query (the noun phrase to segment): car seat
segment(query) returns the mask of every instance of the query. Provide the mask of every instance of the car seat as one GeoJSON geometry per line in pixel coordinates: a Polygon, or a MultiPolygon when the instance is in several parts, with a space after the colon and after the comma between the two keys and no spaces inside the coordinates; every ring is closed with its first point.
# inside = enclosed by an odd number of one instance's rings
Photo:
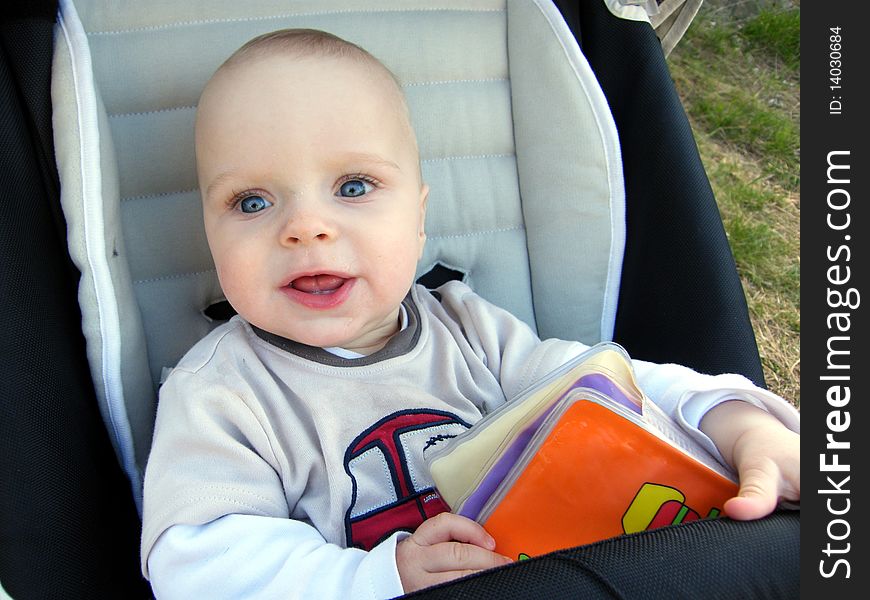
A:
{"type": "MultiPolygon", "coordinates": [[[[52,2],[30,4],[3,21],[4,160],[2,231],[6,342],[3,356],[13,368],[3,385],[4,494],[0,546],[0,581],[13,597],[148,597],[150,589],[138,573],[138,509],[158,389],[162,376],[192,344],[227,316],[201,228],[191,132],[196,100],[208,76],[237,46],[260,32],[291,26],[324,28],[361,44],[390,66],[404,84],[420,142],[424,176],[431,186],[427,247],[418,273],[427,286],[456,276],[530,323],[540,334],[593,342],[614,338],[638,358],[685,363],[706,372],[739,372],[763,384],[757,350],[730,251],[687,121],[669,79],[662,49],[643,7],[615,0],[552,4],[543,0],[346,1],[139,3],[61,0],[57,26],[52,2]]],[[[791,515],[743,527],[795,531],[797,520],[791,515]]]]}

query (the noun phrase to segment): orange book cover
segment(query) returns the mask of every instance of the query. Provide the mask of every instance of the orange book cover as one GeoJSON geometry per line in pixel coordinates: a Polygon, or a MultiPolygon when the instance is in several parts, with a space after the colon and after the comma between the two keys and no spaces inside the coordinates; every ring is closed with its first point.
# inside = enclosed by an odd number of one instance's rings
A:
{"type": "Polygon", "coordinates": [[[580,394],[558,418],[524,466],[517,465],[518,477],[505,482],[478,518],[497,543],[496,551],[516,560],[619,535],[677,523],[719,516],[724,501],[737,494],[737,484],[701,463],[618,412],[580,394]]]}

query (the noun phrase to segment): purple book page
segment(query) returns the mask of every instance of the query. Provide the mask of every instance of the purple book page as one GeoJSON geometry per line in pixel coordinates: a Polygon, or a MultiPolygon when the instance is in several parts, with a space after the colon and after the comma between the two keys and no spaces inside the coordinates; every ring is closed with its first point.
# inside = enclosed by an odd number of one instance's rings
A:
{"type": "Polygon", "coordinates": [[[478,517],[483,507],[508,474],[528,445],[531,439],[541,426],[546,418],[567,394],[578,387],[585,387],[594,389],[610,397],[621,405],[639,414],[642,410],[636,403],[626,396],[618,386],[606,375],[593,373],[581,377],[573,384],[537,418],[520,432],[494,465],[488,471],[479,485],[468,497],[459,510],[460,515],[473,519],[478,517]]]}
{"type": "Polygon", "coordinates": [[[528,444],[531,438],[558,403],[554,402],[537,418],[529,425],[517,434],[515,439],[504,452],[497,462],[491,467],[479,485],[468,497],[460,509],[459,514],[475,520],[485,504],[506,476],[528,444]]]}
{"type": "Polygon", "coordinates": [[[642,408],[633,400],[624,394],[621,388],[605,375],[597,373],[582,376],[574,387],[582,386],[594,389],[602,393],[626,408],[638,414],[642,414],[642,408]]]}

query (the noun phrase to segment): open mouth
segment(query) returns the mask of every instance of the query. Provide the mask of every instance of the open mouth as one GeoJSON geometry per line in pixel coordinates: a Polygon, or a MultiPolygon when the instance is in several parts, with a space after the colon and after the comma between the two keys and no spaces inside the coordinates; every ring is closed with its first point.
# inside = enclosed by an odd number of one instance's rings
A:
{"type": "Polygon", "coordinates": [[[343,286],[347,279],[332,275],[313,275],[299,277],[295,279],[290,283],[290,287],[301,292],[318,295],[325,294],[333,294],[343,286]]]}
{"type": "Polygon", "coordinates": [[[308,308],[321,310],[335,308],[344,302],[349,295],[356,279],[330,274],[315,274],[301,276],[294,279],[287,285],[281,289],[288,298],[308,308]]]}

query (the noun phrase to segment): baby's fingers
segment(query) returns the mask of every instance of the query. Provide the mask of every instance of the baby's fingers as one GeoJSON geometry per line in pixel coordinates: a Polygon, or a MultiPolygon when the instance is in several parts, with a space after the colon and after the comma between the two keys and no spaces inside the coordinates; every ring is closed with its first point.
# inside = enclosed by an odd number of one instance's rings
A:
{"type": "Polygon", "coordinates": [[[799,435],[778,424],[774,427],[759,428],[743,434],[735,445],[733,456],[739,477],[740,485],[738,496],[725,503],[724,508],[726,514],[735,519],[746,520],[764,517],[774,511],[779,500],[800,502],[800,456],[799,435]]]}
{"type": "Polygon", "coordinates": [[[426,549],[426,570],[430,573],[453,573],[451,577],[457,577],[470,573],[503,565],[512,562],[509,558],[500,555],[476,545],[457,542],[445,542],[431,546],[426,549]]]}
{"type": "Polygon", "coordinates": [[[488,550],[494,549],[495,541],[478,523],[460,515],[445,512],[426,520],[419,526],[411,537],[418,545],[429,546],[446,542],[457,541],[475,545],[488,550]]]}
{"type": "Polygon", "coordinates": [[[773,512],[777,505],[780,479],[780,470],[773,461],[763,458],[758,458],[741,467],[739,474],[740,484],[738,496],[727,501],[723,507],[726,514],[733,519],[746,520],[761,518],[773,512]]]}
{"type": "Polygon", "coordinates": [[[494,553],[495,541],[479,524],[464,517],[448,513],[442,513],[423,522],[412,535],[398,543],[396,547],[396,563],[405,593],[411,591],[461,577],[475,572],[509,563],[511,560],[494,553]]]}

